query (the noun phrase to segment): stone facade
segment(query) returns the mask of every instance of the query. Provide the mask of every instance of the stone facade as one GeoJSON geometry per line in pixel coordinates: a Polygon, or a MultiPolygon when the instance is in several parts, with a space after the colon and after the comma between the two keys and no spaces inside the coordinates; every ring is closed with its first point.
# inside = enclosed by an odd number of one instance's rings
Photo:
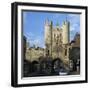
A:
{"type": "Polygon", "coordinates": [[[74,39],[74,43],[70,43],[70,24],[68,20],[67,22],[67,20],[63,22],[61,28],[58,23],[56,26],[53,26],[53,22],[51,21],[46,20],[44,26],[44,30],[45,44],[45,48],[37,47],[30,47],[30,45],[26,45],[27,47],[26,46],[26,51],[25,55],[26,59],[27,60],[31,62],[34,61],[38,61],[40,57],[51,57],[52,59],[53,60],[57,58],[61,59],[63,62],[68,63],[69,61],[69,50],[76,46],[80,48],[80,34],[76,34],[75,38],[74,39]]]}
{"type": "Polygon", "coordinates": [[[54,59],[55,58],[59,58],[63,60],[67,60],[65,61],[69,60],[68,55],[69,55],[68,52],[69,48],[69,44],[70,42],[69,41],[70,37],[69,32],[70,28],[70,24],[68,20],[67,22],[67,20],[63,22],[62,26],[61,28],[58,24],[55,26],[53,26],[53,22],[51,20],[50,22],[47,20],[46,19],[45,26],[45,46],[46,52],[45,52],[47,57],[48,56],[49,56],[53,58],[54,59]]]}
{"type": "Polygon", "coordinates": [[[39,48],[38,46],[37,48],[31,47],[33,48],[28,48],[26,51],[26,60],[30,61],[30,62],[34,61],[38,61],[40,57],[44,56],[44,52],[45,52],[43,48],[39,48]]]}

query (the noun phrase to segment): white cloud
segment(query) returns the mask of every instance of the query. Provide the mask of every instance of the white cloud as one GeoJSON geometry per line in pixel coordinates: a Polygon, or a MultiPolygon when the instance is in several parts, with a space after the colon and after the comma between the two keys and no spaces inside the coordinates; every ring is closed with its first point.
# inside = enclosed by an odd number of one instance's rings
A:
{"type": "Polygon", "coordinates": [[[68,19],[70,22],[70,41],[73,40],[74,37],[77,32],[80,32],[80,15],[78,14],[68,14],[68,19]]]}
{"type": "Polygon", "coordinates": [[[34,45],[38,47],[44,47],[44,42],[43,38],[42,38],[39,36],[35,37],[33,39],[33,37],[30,39],[29,40],[30,46],[33,46],[34,45]]]}
{"type": "Polygon", "coordinates": [[[78,31],[79,30],[79,26],[78,23],[71,23],[70,27],[70,31],[78,31]]]}
{"type": "Polygon", "coordinates": [[[80,27],[80,16],[75,14],[70,14],[69,13],[68,18],[70,22],[70,31],[78,31],[80,27]]]}
{"type": "Polygon", "coordinates": [[[31,43],[29,42],[32,40],[33,41],[34,34],[30,32],[27,32],[23,34],[27,37],[27,42],[31,43]]]}
{"type": "Polygon", "coordinates": [[[34,34],[30,32],[26,33],[26,35],[30,37],[34,37],[34,34]]]}

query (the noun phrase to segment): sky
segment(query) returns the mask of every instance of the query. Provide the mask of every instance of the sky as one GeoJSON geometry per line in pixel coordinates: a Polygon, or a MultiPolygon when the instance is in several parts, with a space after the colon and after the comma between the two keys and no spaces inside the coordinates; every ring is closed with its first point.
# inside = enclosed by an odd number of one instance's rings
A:
{"type": "Polygon", "coordinates": [[[53,21],[53,26],[56,26],[57,22],[61,28],[63,22],[67,19],[70,23],[70,41],[73,40],[74,37],[77,32],[80,33],[80,14],[65,13],[59,12],[60,13],[52,12],[54,13],[48,12],[38,12],[34,11],[36,12],[32,11],[23,11],[23,33],[25,37],[26,35],[27,40],[32,48],[33,45],[36,45],[40,47],[44,47],[45,46],[44,37],[44,25],[46,20],[48,19],[49,21],[53,21]]]}

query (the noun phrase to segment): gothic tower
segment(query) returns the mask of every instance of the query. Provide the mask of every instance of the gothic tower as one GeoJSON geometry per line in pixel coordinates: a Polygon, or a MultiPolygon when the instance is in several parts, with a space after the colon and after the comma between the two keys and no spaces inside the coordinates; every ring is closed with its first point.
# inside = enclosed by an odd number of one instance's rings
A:
{"type": "Polygon", "coordinates": [[[70,37],[69,32],[70,28],[70,24],[67,20],[63,22],[62,29],[62,33],[63,39],[62,40],[63,44],[68,44],[69,42],[69,35],[70,37]]]}
{"type": "Polygon", "coordinates": [[[68,62],[69,60],[69,46],[68,48],[70,36],[69,33],[70,35],[69,31],[70,33],[70,22],[66,20],[66,21],[63,22],[62,29],[62,38],[63,50],[63,55],[64,59],[62,59],[68,62]]]}

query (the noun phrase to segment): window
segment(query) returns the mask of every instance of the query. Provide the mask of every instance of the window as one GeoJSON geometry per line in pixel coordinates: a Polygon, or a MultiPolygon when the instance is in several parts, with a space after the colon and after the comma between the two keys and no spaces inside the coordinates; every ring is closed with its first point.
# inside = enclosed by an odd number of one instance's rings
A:
{"type": "Polygon", "coordinates": [[[67,49],[65,49],[65,56],[67,56],[67,49]]]}

